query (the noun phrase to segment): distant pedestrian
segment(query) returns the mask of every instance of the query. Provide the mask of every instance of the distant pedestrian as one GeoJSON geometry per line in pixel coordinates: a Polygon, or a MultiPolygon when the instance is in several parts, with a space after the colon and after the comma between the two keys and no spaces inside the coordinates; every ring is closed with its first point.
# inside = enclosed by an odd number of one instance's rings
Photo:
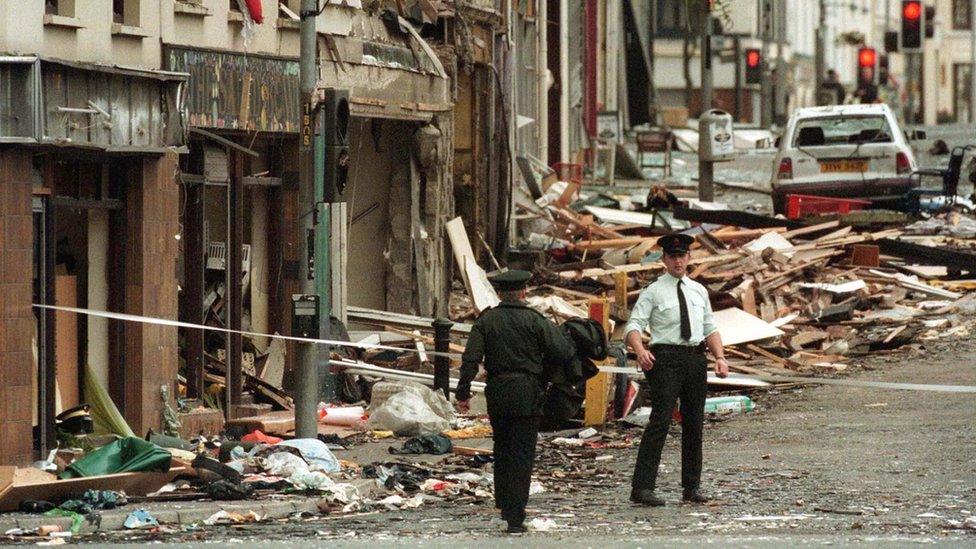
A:
{"type": "Polygon", "coordinates": [[[833,93],[834,101],[832,104],[843,104],[846,98],[846,90],[839,80],[838,73],[833,69],[829,69],[827,72],[826,78],[821,86],[826,90],[833,93]]]}
{"type": "Polygon", "coordinates": [[[469,409],[470,387],[483,358],[487,377],[485,394],[494,440],[494,480],[495,502],[508,526],[508,533],[524,533],[525,508],[528,499],[546,381],[550,376],[549,368],[562,367],[576,355],[576,349],[572,341],[552,322],[525,304],[525,287],[532,274],[526,271],[512,270],[490,278],[491,283],[498,291],[501,303],[483,312],[473,325],[463,354],[459,380],[455,394],[458,408],[465,412],[469,409]]]}
{"type": "Polygon", "coordinates": [[[682,234],[670,234],[658,239],[664,253],[663,262],[668,271],[642,291],[625,327],[626,342],[637,356],[638,364],[645,374],[650,394],[651,413],[640,444],[632,482],[631,502],[658,507],[666,502],[654,492],[662,452],[676,401],[680,399],[682,460],[681,473],[684,500],[697,503],[708,502],[700,487],[702,463],[702,439],[707,378],[706,344],[715,359],[715,374],[720,377],[727,377],[728,368],[720,335],[714,322],[707,290],[700,284],[689,279],[686,273],[690,258],[689,249],[695,238],[682,234]],[[642,334],[649,327],[651,336],[650,351],[643,345],[642,334]]]}

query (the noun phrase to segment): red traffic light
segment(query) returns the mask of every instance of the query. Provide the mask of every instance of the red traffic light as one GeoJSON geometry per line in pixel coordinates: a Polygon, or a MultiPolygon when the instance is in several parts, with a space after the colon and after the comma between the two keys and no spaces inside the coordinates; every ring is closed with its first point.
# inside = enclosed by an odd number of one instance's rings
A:
{"type": "Polygon", "coordinates": [[[877,57],[876,50],[872,48],[861,48],[858,53],[858,62],[860,66],[865,67],[875,67],[877,57]]]}
{"type": "Polygon", "coordinates": [[[751,49],[747,50],[746,57],[746,62],[748,67],[758,67],[760,63],[760,52],[757,50],[751,49]]]}
{"type": "Polygon", "coordinates": [[[912,1],[910,2],[905,2],[903,5],[903,18],[910,20],[919,20],[922,14],[922,9],[921,2],[917,1],[912,1]]]}

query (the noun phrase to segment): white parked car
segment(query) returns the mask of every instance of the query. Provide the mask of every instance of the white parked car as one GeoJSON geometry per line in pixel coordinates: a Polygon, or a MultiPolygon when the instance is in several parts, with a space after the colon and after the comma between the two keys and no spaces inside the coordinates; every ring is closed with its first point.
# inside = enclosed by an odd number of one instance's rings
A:
{"type": "Polygon", "coordinates": [[[796,109],[791,117],[782,137],[773,163],[772,188],[773,205],[775,213],[785,213],[788,194],[810,195],[869,200],[876,204],[899,202],[913,186],[910,176],[918,167],[907,137],[890,108],[884,104],[856,104],[796,109]]]}

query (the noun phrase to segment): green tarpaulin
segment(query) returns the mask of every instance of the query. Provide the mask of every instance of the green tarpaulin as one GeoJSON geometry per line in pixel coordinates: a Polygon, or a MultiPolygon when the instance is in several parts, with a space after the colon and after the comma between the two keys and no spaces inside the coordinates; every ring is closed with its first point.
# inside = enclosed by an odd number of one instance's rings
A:
{"type": "Polygon", "coordinates": [[[171,455],[168,451],[154,444],[135,437],[128,437],[113,442],[89,454],[68,466],[65,471],[61,473],[60,478],[67,479],[127,472],[165,472],[170,469],[171,455]]]}

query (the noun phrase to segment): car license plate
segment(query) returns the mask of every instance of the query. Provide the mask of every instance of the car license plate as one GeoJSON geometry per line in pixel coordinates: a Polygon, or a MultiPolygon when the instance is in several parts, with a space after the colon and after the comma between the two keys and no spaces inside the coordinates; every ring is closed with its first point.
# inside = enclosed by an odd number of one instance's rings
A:
{"type": "Polygon", "coordinates": [[[845,173],[849,172],[860,173],[867,171],[868,163],[866,159],[845,159],[839,160],[820,161],[819,164],[821,173],[845,173]]]}

